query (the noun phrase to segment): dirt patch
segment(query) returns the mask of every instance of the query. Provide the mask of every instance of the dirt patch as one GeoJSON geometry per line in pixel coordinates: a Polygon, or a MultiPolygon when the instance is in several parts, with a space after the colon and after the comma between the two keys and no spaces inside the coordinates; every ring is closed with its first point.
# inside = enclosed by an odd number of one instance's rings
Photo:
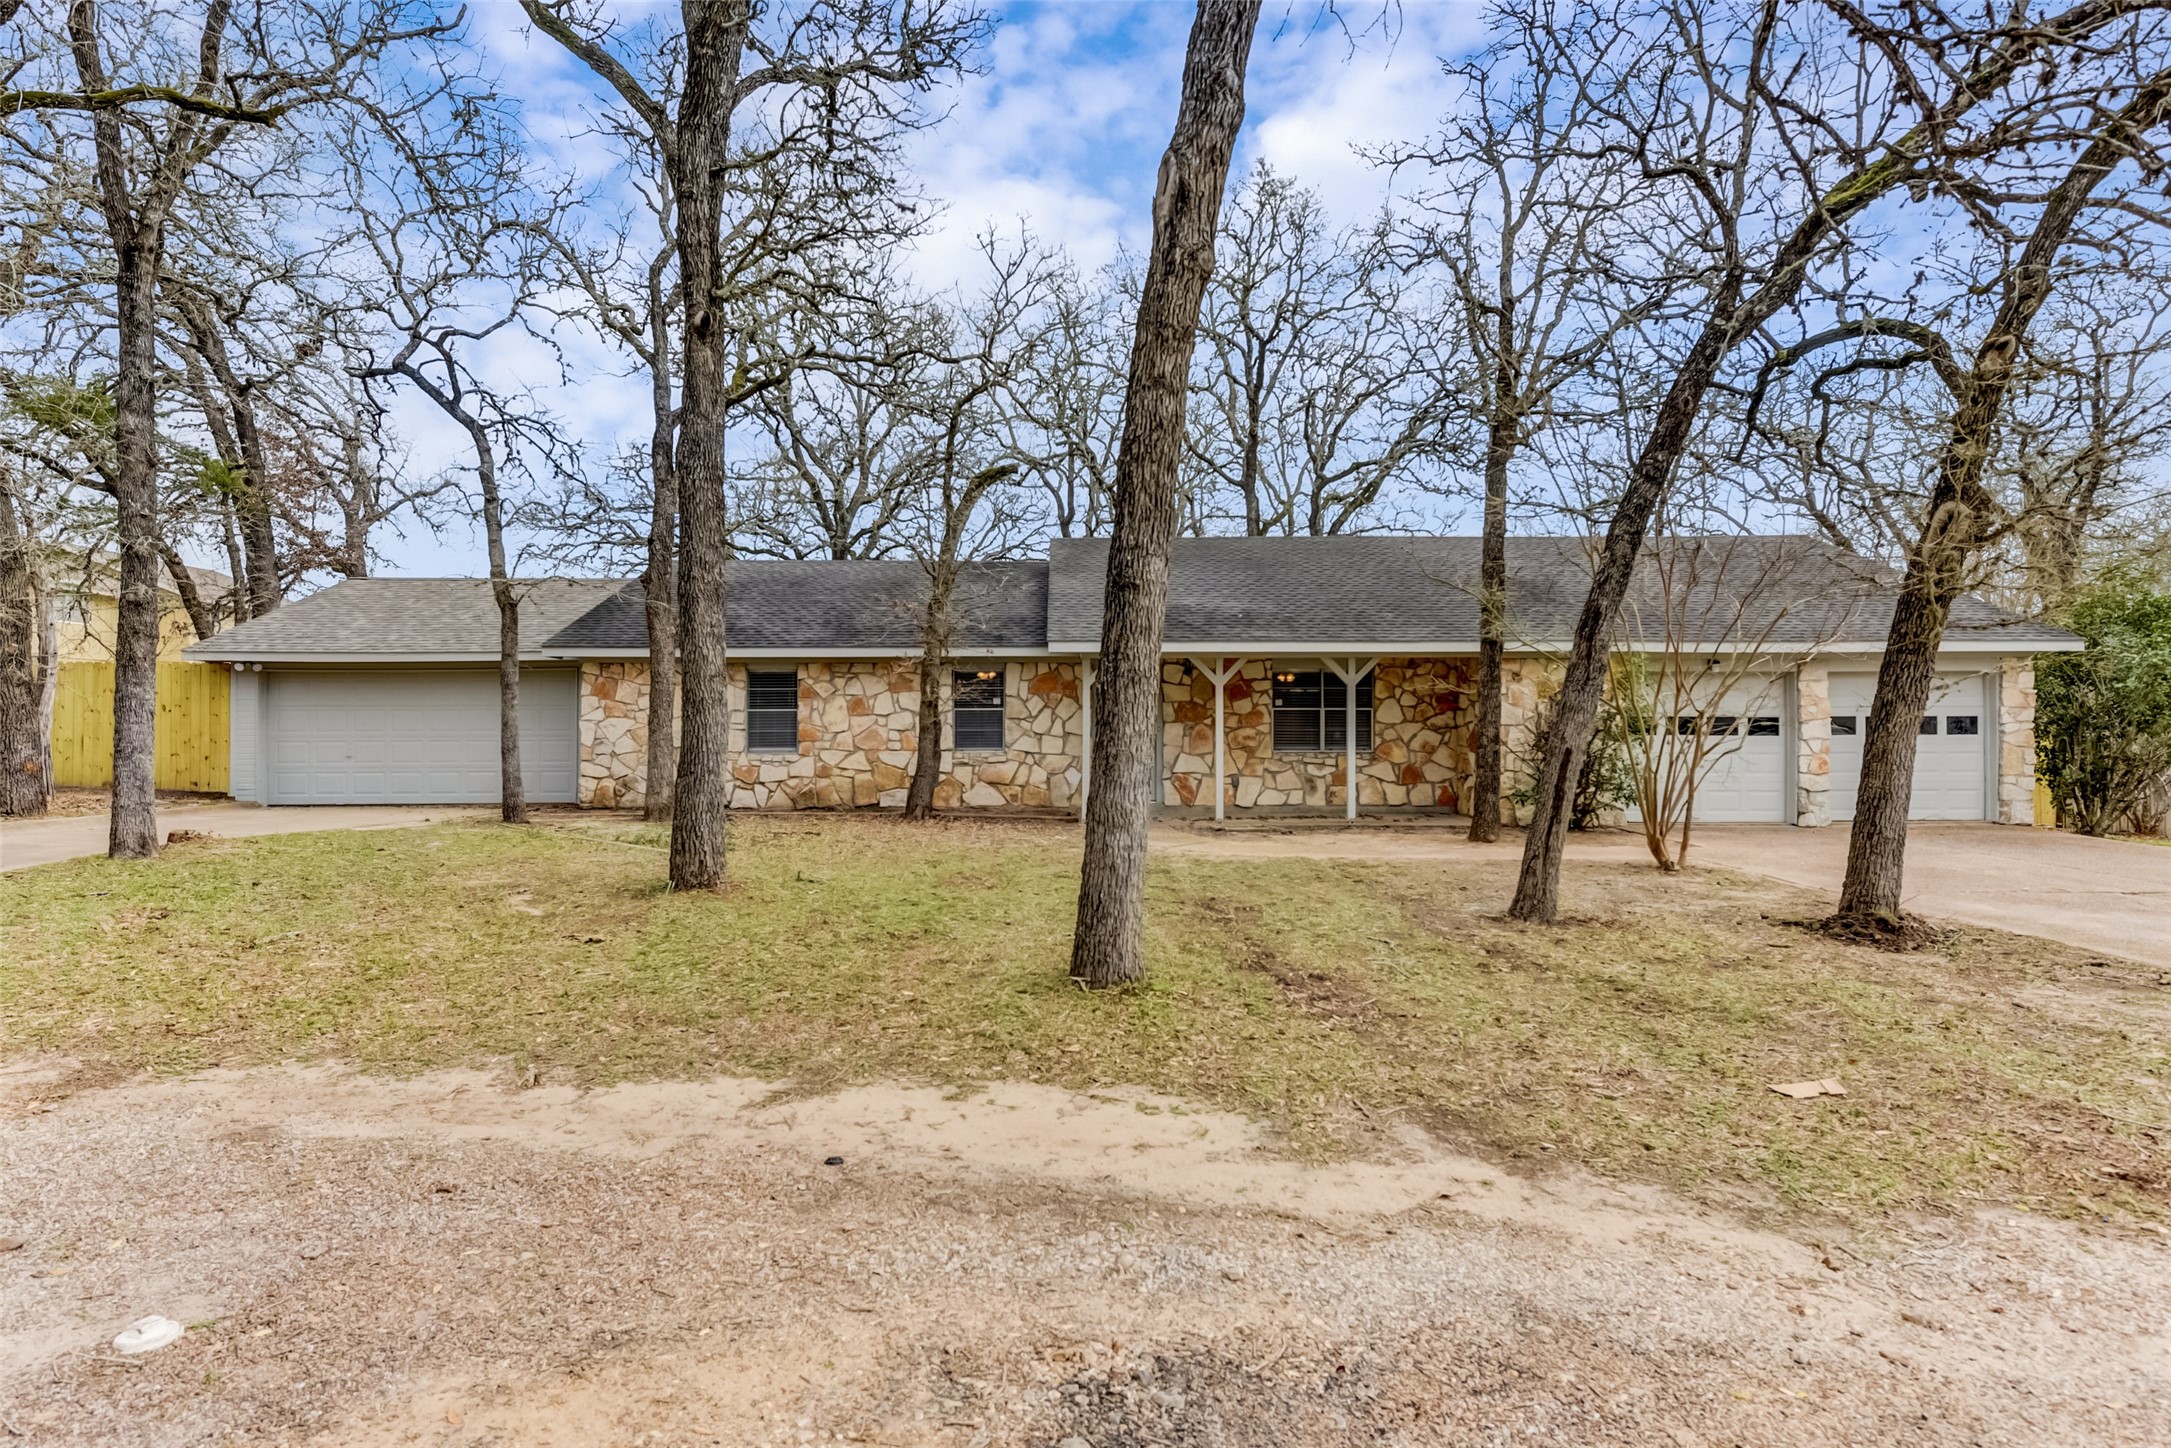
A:
{"type": "MultiPolygon", "coordinates": [[[[761,1082],[655,1083],[600,1092],[516,1091],[461,1073],[391,1083],[332,1070],[264,1070],[82,1094],[0,1124],[0,1231],[28,1244],[0,1261],[0,1430],[67,1444],[191,1445],[303,1439],[333,1445],[878,1442],[891,1444],[1440,1443],[1536,1438],[1579,1443],[2150,1442],[2171,1408],[2171,1347],[2162,1318],[2171,1258],[2160,1244],[2000,1214],[1828,1252],[1650,1191],[1521,1182],[1487,1164],[1419,1154],[1354,1173],[1286,1163],[1264,1150],[1250,1125],[1165,1098],[1110,1099],[1045,1090],[962,1099],[880,1086],[767,1108],[761,1082]],[[192,1324],[179,1345],[124,1361],[102,1346],[127,1320],[155,1310],[192,1324]]],[[[13,1073],[26,1091],[57,1062],[13,1073]]]]}
{"type": "Polygon", "coordinates": [[[1833,915],[1820,920],[1789,922],[1815,931],[1831,940],[1896,953],[1910,953],[1947,948],[1957,935],[1952,928],[1917,915],[1903,913],[1896,917],[1869,915],[1833,915]]]}
{"type": "MultiPolygon", "coordinates": [[[[106,814],[111,808],[111,792],[106,788],[57,787],[50,794],[47,812],[48,817],[77,817],[106,814]]],[[[225,794],[162,790],[156,792],[156,800],[161,807],[176,809],[226,803],[228,798],[225,794]]]]}

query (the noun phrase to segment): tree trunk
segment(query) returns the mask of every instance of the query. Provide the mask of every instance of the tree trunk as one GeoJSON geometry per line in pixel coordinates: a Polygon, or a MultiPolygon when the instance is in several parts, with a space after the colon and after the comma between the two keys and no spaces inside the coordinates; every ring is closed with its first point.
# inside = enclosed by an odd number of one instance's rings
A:
{"type": "Polygon", "coordinates": [[[1987,540],[2000,508],[1981,485],[2000,413],[2031,324],[2053,291],[2053,265],[2097,187],[2135,147],[2136,140],[2162,123],[2171,100],[2171,69],[2145,79],[2115,120],[2108,121],[2051,194],[2019,259],[2005,277],[2002,303],[1957,391],[1955,410],[1920,539],[1911,554],[1880,667],[1864,745],[1857,805],[1836,919],[1867,924],[1897,924],[1901,914],[1905,844],[1919,724],[1935,681],[1936,657],[1951,606],[1965,586],[1968,564],[1987,540]]]}
{"type": "Polygon", "coordinates": [[[221,498],[220,513],[222,539],[228,561],[231,581],[226,600],[228,615],[236,625],[251,617],[247,607],[246,570],[239,543],[233,506],[230,498],[221,498]]]}
{"type": "Polygon", "coordinates": [[[1095,732],[1071,978],[1093,989],[1144,978],[1144,894],[1147,835],[1160,751],[1160,676],[1170,545],[1177,523],[1177,497],[1190,369],[1203,293],[1212,271],[1218,215],[1234,141],[1244,114],[1243,81],[1260,0],[1200,0],[1188,44],[1179,113],[1156,183],[1151,251],[1136,324],[1119,454],[1101,637],[1101,666],[1094,687],[1095,732]]]}
{"type": "Polygon", "coordinates": [[[1607,672],[1610,641],[1645,533],[1688,438],[1702,401],[1727,353],[1798,295],[1820,250],[1860,212],[1915,174],[1941,127],[1950,128],[2047,50],[2080,42],[2119,16],[2121,8],[2108,5],[2065,12],[2064,22],[2023,28],[1964,78],[1933,119],[1926,118],[1826,191],[1775,251],[1764,282],[1743,301],[1744,277],[1736,270],[1715,286],[1709,317],[1662,401],[1607,532],[1589,595],[1576,628],[1568,667],[1541,748],[1536,805],[1508,915],[1515,920],[1547,923],[1557,917],[1560,863],[1572,820],[1576,784],[1594,732],[1607,672]]]}
{"type": "Polygon", "coordinates": [[[268,460],[247,382],[234,370],[218,316],[199,298],[190,298],[179,307],[195,351],[203,358],[224,397],[233,432],[230,440],[212,414],[219,404],[204,388],[202,400],[222,453],[238,453],[242,486],[233,499],[245,561],[249,618],[274,612],[282,600],[271,505],[267,491],[269,476],[268,460]]]}
{"type": "Polygon", "coordinates": [[[155,295],[161,240],[159,228],[145,229],[124,217],[113,219],[116,243],[116,313],[118,348],[114,426],[114,474],[120,556],[115,649],[114,718],[109,853],[116,860],[154,857],[158,848],[155,802],[156,668],[160,626],[156,452],[155,295]]]}
{"type": "Polygon", "coordinates": [[[920,693],[914,770],[908,788],[905,817],[919,822],[934,817],[935,795],[941,772],[942,739],[942,689],[950,636],[949,607],[953,581],[939,567],[930,580],[929,602],[923,629],[923,646],[918,668],[920,693]]]}
{"type": "Polygon", "coordinates": [[[680,742],[669,866],[669,879],[675,889],[718,889],[725,881],[728,780],[729,705],[726,666],[726,559],[730,542],[724,510],[728,327],[721,313],[721,178],[726,164],[731,120],[751,19],[749,0],[682,0],[686,56],[677,143],[670,151],[672,187],[678,202],[680,271],[685,311],[682,412],[677,457],[681,527],[677,625],[682,689],[680,742]]]}
{"type": "Polygon", "coordinates": [[[0,817],[41,816],[47,809],[51,786],[39,720],[39,659],[50,669],[50,657],[39,652],[37,592],[33,574],[33,551],[36,545],[7,488],[0,486],[0,817]]]}
{"type": "MultiPolygon", "coordinates": [[[[1496,398],[1485,465],[1480,588],[1480,643],[1474,777],[1468,838],[1475,843],[1491,843],[1500,837],[1504,758],[1504,650],[1507,610],[1507,571],[1506,556],[1508,468],[1518,428],[1503,403],[1496,398]]],[[[1504,375],[1496,386],[1512,385],[1513,378],[1504,375]]]]}
{"type": "Polygon", "coordinates": [[[528,823],[522,772],[519,718],[520,664],[518,596],[510,578],[503,532],[503,511],[495,469],[494,446],[481,422],[469,419],[468,428],[477,452],[478,482],[482,498],[492,596],[500,619],[499,672],[501,790],[501,819],[508,824],[528,823]]]}
{"type": "Polygon", "coordinates": [[[644,590],[649,656],[648,734],[643,819],[654,824],[672,819],[677,758],[677,694],[675,536],[678,520],[678,483],[673,448],[673,416],[669,353],[668,316],[658,289],[652,286],[650,297],[653,360],[651,368],[653,421],[651,444],[652,500],[644,590]]]}
{"type": "Polygon", "coordinates": [[[57,617],[54,612],[50,593],[41,583],[37,595],[38,665],[35,678],[36,687],[37,729],[40,768],[48,786],[48,796],[54,776],[52,752],[52,737],[56,705],[59,661],[57,617]]]}
{"type": "Polygon", "coordinates": [[[909,820],[924,821],[933,818],[935,811],[935,796],[941,773],[943,666],[936,653],[931,649],[923,652],[918,665],[920,699],[917,716],[916,756],[912,778],[909,782],[904,817],[909,820]]]}
{"type": "Polygon", "coordinates": [[[218,619],[216,605],[204,599],[193,575],[176,548],[161,538],[157,546],[160,560],[191,623],[192,629],[198,640],[208,639],[218,632],[218,619]]]}
{"type": "Polygon", "coordinates": [[[1640,549],[1659,500],[1689,436],[1702,399],[1732,341],[1732,329],[1721,316],[1708,324],[1687,357],[1655,416],[1652,431],[1631,472],[1627,487],[1605,537],[1593,581],[1575,630],[1569,664],[1541,739],[1538,788],[1509,917],[1525,921],[1550,921],[1557,917],[1560,863],[1573,822],[1576,788],[1593,735],[1607,678],[1610,643],[1640,549]]]}

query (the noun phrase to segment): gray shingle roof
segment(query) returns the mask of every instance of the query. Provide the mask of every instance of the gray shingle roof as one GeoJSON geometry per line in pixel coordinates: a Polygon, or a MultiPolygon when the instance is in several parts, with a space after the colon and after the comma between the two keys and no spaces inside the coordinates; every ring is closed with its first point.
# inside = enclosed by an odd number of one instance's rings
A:
{"type": "MultiPolygon", "coordinates": [[[[496,657],[498,616],[485,579],[351,579],[189,648],[188,657],[215,661],[310,656],[496,657]]],[[[892,654],[917,648],[928,579],[920,565],[907,561],[734,561],[726,570],[729,595],[728,648],[892,654]]],[[[643,589],[638,581],[599,579],[522,582],[522,652],[532,659],[647,649],[643,589]]],[[[967,566],[958,582],[954,647],[965,651],[1042,649],[1045,637],[1046,563],[1032,560],[967,566]]]]}
{"type": "MultiPolygon", "coordinates": [[[[1386,648],[1424,644],[1472,648],[1478,636],[1479,541],[1473,537],[1181,538],[1172,548],[1166,639],[1172,648],[1190,645],[1386,648]]],[[[1808,537],[1655,539],[1640,566],[1623,619],[1640,637],[1656,640],[1670,636],[1662,600],[1670,593],[1685,598],[1670,632],[1680,642],[1788,645],[1883,642],[1894,598],[1891,571],[1808,537]]],[[[1589,589],[1593,544],[1577,537],[1516,537],[1508,540],[1510,645],[1554,646],[1570,638],[1589,589]]],[[[1048,645],[1061,653],[1098,648],[1107,542],[1057,539],[1050,550],[1048,645]]],[[[2063,630],[2016,618],[1976,598],[1963,598],[1954,608],[1948,635],[1955,642],[2009,641],[2019,650],[2071,640],[2063,630]]]]}
{"type": "MultiPolygon", "coordinates": [[[[731,649],[892,653],[917,649],[929,578],[917,562],[883,560],[735,560],[727,565],[727,647],[731,649]]],[[[956,624],[951,647],[962,650],[1041,650],[1045,643],[1047,565],[1041,559],[966,565],[952,597],[956,624]]],[[[641,650],[647,648],[644,589],[633,581],[552,637],[550,647],[559,652],[641,650]]]]}
{"type": "MultiPolygon", "coordinates": [[[[1480,545],[1472,538],[1368,537],[1183,539],[1173,546],[1167,637],[1170,646],[1385,651],[1411,646],[1475,649],[1480,545]]],[[[1892,571],[1809,538],[1658,539],[1647,549],[1624,615],[1628,630],[1652,641],[1790,648],[1847,644],[1879,647],[1888,631],[1896,581],[1892,571]],[[1663,599],[1684,598],[1669,626],[1663,599]]],[[[386,578],[347,581],[189,648],[189,657],[212,660],[336,657],[495,658],[497,621],[486,580],[386,578]]],[[[815,655],[893,655],[915,649],[927,583],[921,566],[907,561],[734,561],[729,565],[729,648],[815,655]]],[[[1098,646],[1106,540],[1056,540],[1049,559],[971,565],[960,580],[956,648],[969,652],[1093,651],[1098,646]]],[[[536,659],[646,651],[643,593],[637,580],[550,580],[524,583],[523,652],[536,659]]],[[[1553,647],[1569,639],[1588,590],[1590,543],[1580,538],[1520,537],[1509,540],[1510,646],[1553,647]]],[[[1954,645],[2028,650],[2074,646],[2073,635],[1968,597],[1955,604],[1947,636],[1954,645]]]]}
{"type": "MultiPolygon", "coordinates": [[[[487,579],[371,578],[344,581],[188,648],[187,656],[202,660],[243,660],[286,656],[497,657],[498,616],[487,579]]],[[[522,646],[524,656],[537,656],[544,640],[626,586],[621,579],[522,581],[522,646]]]]}

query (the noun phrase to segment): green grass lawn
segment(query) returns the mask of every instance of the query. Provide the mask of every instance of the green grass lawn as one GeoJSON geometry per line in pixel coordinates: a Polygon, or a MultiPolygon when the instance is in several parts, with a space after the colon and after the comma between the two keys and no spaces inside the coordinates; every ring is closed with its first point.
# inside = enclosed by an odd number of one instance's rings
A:
{"type": "Polygon", "coordinates": [[[1018,823],[938,823],[852,816],[746,820],[734,826],[733,887],[722,896],[667,893],[656,837],[624,824],[476,825],[286,836],[182,846],[142,865],[86,860],[0,878],[0,1053],[61,1052],[81,1062],[80,1080],[298,1059],[338,1059],[383,1072],[494,1063],[584,1082],[729,1073],[771,1077],[798,1091],[882,1078],[961,1085],[1008,1077],[1082,1088],[1127,1083],[1253,1114],[1307,1156],[1381,1149],[1386,1125],[1412,1121],[1477,1152],[1668,1182],[1700,1195],[1850,1214],[2001,1200],[2059,1213],[2171,1215],[2166,1124],[2171,1115],[2171,996],[2154,971],[1990,931],[1960,931],[1943,951],[1898,956],[1837,944],[1788,922],[1817,912],[1813,897],[1737,877],[1570,864],[1568,924],[1539,930],[1499,920],[1509,866],[1156,857],[1150,885],[1152,983],[1128,992],[1089,996],[1065,980],[1076,868],[1076,828],[1018,823]],[[1831,1075],[1846,1083],[1845,1099],[1787,1100],[1768,1085],[1831,1075]]]}

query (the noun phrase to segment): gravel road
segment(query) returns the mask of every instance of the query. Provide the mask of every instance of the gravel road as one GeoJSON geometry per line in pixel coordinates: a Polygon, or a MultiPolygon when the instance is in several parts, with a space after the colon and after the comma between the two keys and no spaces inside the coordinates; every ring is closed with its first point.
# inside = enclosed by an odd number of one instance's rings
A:
{"type": "Polygon", "coordinates": [[[68,1445],[956,1444],[1126,1448],[1155,1444],[2160,1444],[2171,1438],[2171,1244],[2146,1234],[1996,1213],[1842,1241],[1760,1230],[1657,1192],[1556,1175],[1534,1183],[1410,1140],[1395,1162],[1318,1169],[1280,1161],[1245,1123],[1161,1101],[1010,1086],[964,1100],[899,1087],[788,1101],[746,1082],[526,1091],[470,1072],[390,1082],[326,1069],[237,1072],[58,1095],[63,1063],[26,1061],[0,1072],[0,1247],[0,1355],[0,1441],[68,1445]],[[125,1359],[106,1344],[130,1320],[155,1311],[191,1324],[175,1346],[125,1359]]]}

